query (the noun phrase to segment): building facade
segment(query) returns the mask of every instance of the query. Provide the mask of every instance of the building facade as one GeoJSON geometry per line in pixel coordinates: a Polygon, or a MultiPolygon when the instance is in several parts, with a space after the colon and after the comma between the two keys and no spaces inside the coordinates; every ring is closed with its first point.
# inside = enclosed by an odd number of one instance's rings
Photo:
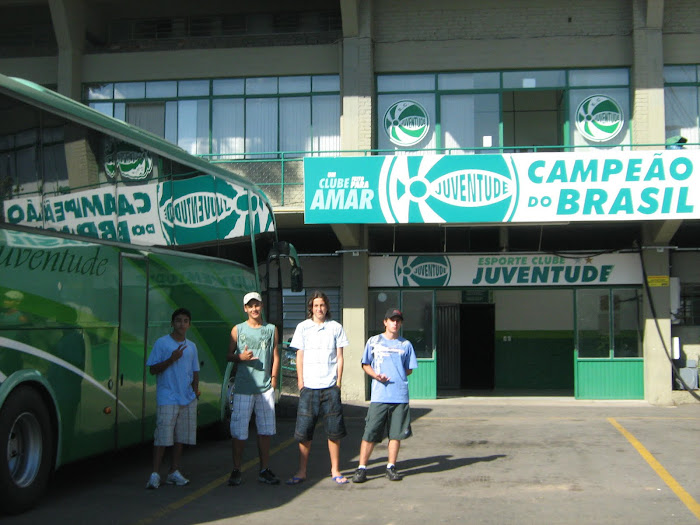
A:
{"type": "MultiPolygon", "coordinates": [[[[346,351],[344,397],[365,400],[366,382],[359,364],[366,337],[382,330],[381,313],[390,305],[405,311],[404,335],[413,341],[421,360],[411,386],[415,397],[433,397],[442,391],[553,392],[598,399],[642,398],[660,406],[696,400],[680,387],[673,369],[692,369],[700,353],[699,204],[691,180],[699,142],[700,4],[691,0],[492,1],[353,0],[297,2],[262,1],[245,8],[228,2],[151,2],[68,0],[24,1],[1,5],[0,73],[38,82],[108,114],[141,127],[258,182],[275,203],[280,237],[295,243],[304,261],[306,289],[326,289],[351,341],[346,351]],[[554,156],[582,166],[578,182],[556,203],[549,190],[574,182],[572,172],[536,171],[554,156]],[[635,186],[591,187],[591,159],[601,164],[600,182],[614,180],[622,165],[635,186]],[[482,170],[481,186],[462,186],[450,173],[473,171],[482,170]],[[494,205],[475,214],[464,203],[477,201],[478,190],[494,205]],[[431,176],[444,154],[454,166],[431,176]],[[441,203],[424,196],[442,184],[441,203]],[[518,187],[519,205],[504,188],[518,187]]],[[[30,137],[4,137],[6,164],[19,164],[30,137]]],[[[286,336],[303,316],[303,296],[288,294],[286,336]]],[[[199,249],[221,256],[234,247],[221,244],[199,249]]],[[[25,192],[42,191],[29,180],[12,181],[25,192]]]]}

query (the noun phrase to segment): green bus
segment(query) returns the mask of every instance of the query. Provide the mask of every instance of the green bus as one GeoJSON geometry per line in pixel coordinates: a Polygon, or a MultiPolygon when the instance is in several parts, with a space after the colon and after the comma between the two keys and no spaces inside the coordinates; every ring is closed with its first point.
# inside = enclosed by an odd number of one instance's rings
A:
{"type": "Polygon", "coordinates": [[[169,331],[171,311],[186,306],[194,315],[189,337],[196,343],[201,363],[198,426],[223,424],[228,416],[228,392],[232,367],[226,360],[230,328],[244,319],[242,296],[250,290],[262,290],[269,322],[281,323],[282,283],[299,292],[303,279],[294,247],[277,239],[271,204],[262,191],[247,179],[202,160],[152,134],[106,116],[38,85],[0,75],[0,510],[16,514],[36,504],[47,486],[52,472],[66,463],[152,440],[155,423],[155,379],[144,364],[155,340],[169,331]]]}

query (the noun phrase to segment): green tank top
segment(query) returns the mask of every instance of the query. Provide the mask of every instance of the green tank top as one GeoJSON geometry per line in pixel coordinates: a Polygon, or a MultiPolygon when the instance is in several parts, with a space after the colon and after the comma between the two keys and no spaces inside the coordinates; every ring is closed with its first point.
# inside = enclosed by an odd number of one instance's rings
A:
{"type": "Polygon", "coordinates": [[[234,385],[234,393],[250,395],[259,394],[265,392],[271,388],[271,371],[273,358],[275,326],[271,324],[265,324],[259,328],[252,328],[245,322],[237,325],[237,348],[236,353],[241,354],[247,346],[257,359],[238,362],[234,385]]]}

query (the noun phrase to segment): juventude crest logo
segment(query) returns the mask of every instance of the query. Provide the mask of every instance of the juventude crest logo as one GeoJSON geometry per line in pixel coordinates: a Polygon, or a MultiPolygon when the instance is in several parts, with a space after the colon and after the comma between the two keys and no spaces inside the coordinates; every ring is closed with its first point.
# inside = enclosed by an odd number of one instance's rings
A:
{"type": "Polygon", "coordinates": [[[518,186],[517,177],[502,155],[447,155],[415,156],[397,155],[385,158],[382,165],[377,188],[379,205],[386,223],[503,222],[509,222],[517,204],[518,186]]]}
{"type": "Polygon", "coordinates": [[[579,105],[576,112],[576,126],[578,130],[587,140],[595,142],[605,142],[610,140],[619,134],[623,127],[624,123],[624,117],[622,109],[618,103],[611,97],[604,95],[592,95],[583,100],[579,105]]]}
{"type": "Polygon", "coordinates": [[[401,256],[396,259],[394,270],[394,275],[396,282],[399,286],[413,286],[422,287],[445,286],[448,284],[451,276],[451,266],[448,258],[443,256],[401,256]]]}
{"type": "Polygon", "coordinates": [[[391,105],[387,110],[384,116],[384,128],[391,142],[399,146],[406,147],[414,145],[418,143],[427,135],[429,128],[429,117],[427,112],[424,107],[415,101],[407,100],[402,100],[391,105]]]}

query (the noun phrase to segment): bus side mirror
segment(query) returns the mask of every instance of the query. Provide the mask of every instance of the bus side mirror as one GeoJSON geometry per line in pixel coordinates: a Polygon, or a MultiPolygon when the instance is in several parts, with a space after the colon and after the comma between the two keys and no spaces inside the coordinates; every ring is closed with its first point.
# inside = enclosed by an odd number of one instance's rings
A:
{"type": "Polygon", "coordinates": [[[291,281],[291,292],[299,292],[303,291],[303,272],[301,266],[292,266],[291,269],[290,279],[291,281]]]}

